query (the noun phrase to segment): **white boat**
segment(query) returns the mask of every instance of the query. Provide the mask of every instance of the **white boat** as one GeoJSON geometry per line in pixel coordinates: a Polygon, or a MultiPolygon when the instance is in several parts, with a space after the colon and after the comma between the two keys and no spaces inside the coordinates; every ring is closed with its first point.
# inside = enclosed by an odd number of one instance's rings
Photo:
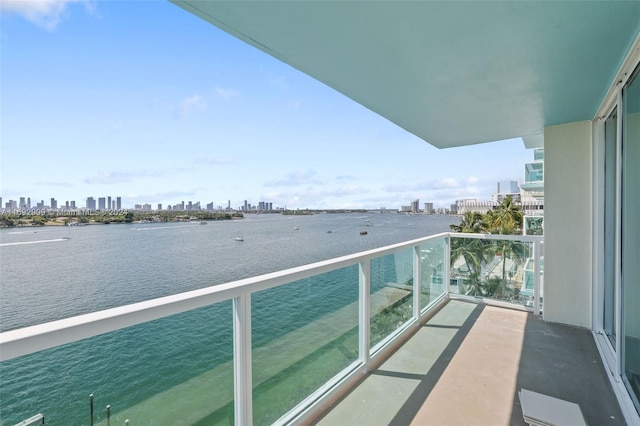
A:
{"type": "Polygon", "coordinates": [[[234,240],[237,241],[244,241],[244,238],[241,236],[237,236],[239,237],[235,237],[234,240]]]}

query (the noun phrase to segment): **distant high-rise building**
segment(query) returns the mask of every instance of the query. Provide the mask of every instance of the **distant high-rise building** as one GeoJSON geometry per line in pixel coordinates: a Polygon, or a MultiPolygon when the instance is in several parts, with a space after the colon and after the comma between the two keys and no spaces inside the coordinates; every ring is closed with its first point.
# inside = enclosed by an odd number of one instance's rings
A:
{"type": "Polygon", "coordinates": [[[92,197],[88,197],[86,200],[86,208],[90,210],[96,210],[96,200],[92,197]]]}
{"type": "Polygon", "coordinates": [[[419,210],[419,199],[412,201],[411,206],[411,212],[417,213],[419,210]]]}
{"type": "Polygon", "coordinates": [[[157,210],[160,211],[162,210],[162,205],[160,202],[157,207],[157,210]]]}
{"type": "MultiPolygon", "coordinates": [[[[71,201],[70,204],[72,210],[75,210],[76,208],[76,203],[75,201],[71,201]]],[[[95,206],[95,200],[94,202],[94,208],[95,206]]]]}
{"type": "Polygon", "coordinates": [[[142,208],[145,211],[151,211],[151,205],[147,203],[145,203],[142,208]]]}
{"type": "Polygon", "coordinates": [[[98,208],[101,212],[102,211],[106,209],[106,199],[103,197],[99,197],[98,200],[98,208]]]}
{"type": "Polygon", "coordinates": [[[53,209],[57,209],[57,200],[55,198],[51,198],[50,203],[50,208],[53,209]]]}
{"type": "Polygon", "coordinates": [[[19,202],[19,209],[24,209],[26,208],[26,204],[25,197],[20,197],[19,202]]]}
{"type": "MultiPolygon", "coordinates": [[[[214,204],[212,201],[210,204],[209,202],[206,206],[207,211],[213,211],[214,209],[214,204]]],[[[246,207],[245,208],[246,210],[246,207]]]]}
{"type": "Polygon", "coordinates": [[[112,207],[112,203],[111,196],[108,196],[107,198],[107,202],[106,207],[107,209],[111,209],[112,207]]]}
{"type": "Polygon", "coordinates": [[[37,202],[36,207],[38,209],[44,209],[44,200],[41,200],[41,202],[37,202]]]}
{"type": "Polygon", "coordinates": [[[121,210],[122,208],[121,197],[119,196],[117,197],[116,198],[116,208],[117,210],[121,210]]]}
{"type": "Polygon", "coordinates": [[[517,181],[513,181],[501,181],[497,183],[497,193],[492,195],[492,201],[497,204],[501,203],[507,196],[511,196],[514,202],[520,202],[521,200],[520,189],[517,181]]]}
{"type": "Polygon", "coordinates": [[[243,211],[248,211],[248,202],[249,201],[245,200],[244,201],[243,211]]]}
{"type": "Polygon", "coordinates": [[[27,199],[27,206],[26,204],[27,209],[30,209],[31,207],[31,200],[29,196],[27,199]]]}
{"type": "Polygon", "coordinates": [[[433,208],[433,203],[424,203],[424,213],[427,214],[433,214],[434,209],[433,208]]]}
{"type": "Polygon", "coordinates": [[[2,197],[0,197],[0,208],[2,208],[2,197]]]}

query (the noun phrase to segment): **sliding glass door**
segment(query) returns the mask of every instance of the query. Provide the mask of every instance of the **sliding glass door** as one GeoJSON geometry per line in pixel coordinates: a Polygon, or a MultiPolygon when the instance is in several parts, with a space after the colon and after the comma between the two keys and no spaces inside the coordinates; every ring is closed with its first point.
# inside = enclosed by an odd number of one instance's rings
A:
{"type": "Polygon", "coordinates": [[[618,116],[617,106],[605,121],[604,180],[604,287],[603,328],[615,351],[616,345],[616,260],[617,235],[616,224],[617,210],[616,206],[617,192],[617,151],[617,122],[618,116]]]}
{"type": "Polygon", "coordinates": [[[640,253],[640,76],[640,66],[638,66],[623,88],[622,153],[621,239],[621,285],[622,331],[623,335],[621,361],[623,380],[629,391],[639,412],[640,412],[640,253]]]}

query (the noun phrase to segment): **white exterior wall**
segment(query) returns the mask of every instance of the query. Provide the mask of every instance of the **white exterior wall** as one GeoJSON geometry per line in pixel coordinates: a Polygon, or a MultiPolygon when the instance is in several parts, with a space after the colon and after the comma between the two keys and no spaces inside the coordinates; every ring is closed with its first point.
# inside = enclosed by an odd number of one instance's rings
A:
{"type": "Polygon", "coordinates": [[[545,163],[545,236],[544,253],[545,259],[544,320],[591,328],[592,324],[591,258],[592,240],[591,186],[592,182],[592,123],[588,121],[546,127],[544,133],[545,163]]]}

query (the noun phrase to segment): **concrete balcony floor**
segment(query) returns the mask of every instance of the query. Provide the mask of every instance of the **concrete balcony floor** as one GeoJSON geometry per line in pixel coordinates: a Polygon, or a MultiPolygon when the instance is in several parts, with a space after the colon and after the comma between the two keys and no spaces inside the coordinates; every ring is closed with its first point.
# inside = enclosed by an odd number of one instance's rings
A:
{"type": "Polygon", "coordinates": [[[384,363],[365,377],[353,390],[336,403],[315,422],[320,425],[525,425],[517,392],[522,388],[579,404],[587,423],[591,425],[625,425],[624,419],[608,379],[590,330],[545,322],[540,318],[526,312],[460,301],[452,299],[384,363]]]}

